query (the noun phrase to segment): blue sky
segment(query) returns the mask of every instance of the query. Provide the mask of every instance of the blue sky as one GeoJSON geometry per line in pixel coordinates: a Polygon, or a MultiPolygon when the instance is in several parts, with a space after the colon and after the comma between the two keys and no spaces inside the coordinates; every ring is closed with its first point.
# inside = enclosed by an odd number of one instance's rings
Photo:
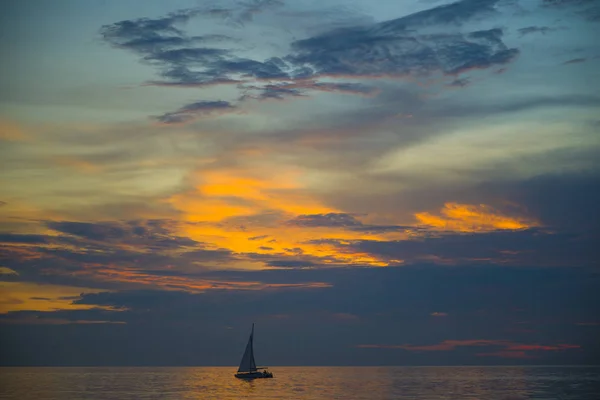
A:
{"type": "Polygon", "coordinates": [[[599,3],[591,0],[331,1],[256,0],[252,1],[99,1],[15,2],[2,5],[0,44],[5,61],[0,67],[0,221],[1,321],[8,329],[2,338],[13,344],[8,364],[190,364],[184,344],[199,335],[217,341],[207,348],[194,344],[200,364],[235,365],[238,353],[210,353],[244,341],[235,336],[253,321],[268,327],[272,362],[322,364],[549,363],[591,362],[599,351],[591,338],[598,334],[598,267],[599,137],[599,3]],[[86,343],[81,331],[114,348],[105,359],[84,350],[76,359],[66,354],[86,343]],[[25,356],[24,349],[40,337],[62,345],[25,356]],[[134,337],[141,342],[140,353],[123,356],[123,344],[134,337]],[[281,357],[291,332],[298,351],[281,357]],[[150,359],[141,354],[159,341],[165,346],[150,359]],[[318,337],[332,353],[324,357],[318,337]],[[161,328],[148,332],[145,323],[161,328]]]}

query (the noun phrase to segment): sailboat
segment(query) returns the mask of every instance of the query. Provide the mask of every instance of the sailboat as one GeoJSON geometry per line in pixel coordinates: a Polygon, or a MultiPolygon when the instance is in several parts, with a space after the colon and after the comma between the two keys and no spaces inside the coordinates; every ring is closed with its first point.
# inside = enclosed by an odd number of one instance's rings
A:
{"type": "Polygon", "coordinates": [[[267,371],[267,367],[257,367],[254,356],[253,346],[254,326],[254,322],[252,325],[252,330],[241,361],[237,372],[235,375],[236,378],[245,379],[270,378],[273,378],[273,374],[271,372],[267,371]]]}

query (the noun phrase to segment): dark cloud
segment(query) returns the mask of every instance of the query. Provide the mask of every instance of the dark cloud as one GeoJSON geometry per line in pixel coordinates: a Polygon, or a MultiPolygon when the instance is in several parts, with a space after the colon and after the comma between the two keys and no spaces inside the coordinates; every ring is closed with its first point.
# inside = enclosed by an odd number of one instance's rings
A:
{"type": "Polygon", "coordinates": [[[172,124],[185,123],[208,115],[221,114],[234,111],[237,109],[233,105],[226,101],[200,101],[186,105],[175,111],[166,113],[155,118],[163,124],[172,124]]]}
{"type": "Polygon", "coordinates": [[[509,201],[526,207],[529,213],[551,229],[563,232],[592,232],[597,230],[600,217],[597,204],[600,204],[600,176],[597,171],[551,174],[542,175],[522,181],[490,184],[482,186],[482,190],[489,190],[491,195],[499,194],[509,201]]]}
{"type": "Polygon", "coordinates": [[[593,22],[600,22],[600,5],[597,3],[591,7],[580,12],[579,13],[582,17],[588,21],[593,22]]]}
{"type": "Polygon", "coordinates": [[[260,94],[256,96],[254,95],[245,94],[239,99],[242,100],[252,99],[263,100],[283,100],[290,97],[305,97],[306,95],[300,90],[296,88],[288,87],[284,85],[266,85],[265,87],[258,89],[260,90],[260,94]]]}
{"type": "Polygon", "coordinates": [[[548,27],[544,26],[531,26],[527,27],[518,29],[519,34],[522,36],[534,33],[540,33],[545,35],[549,32],[557,30],[557,28],[548,27]]]}
{"type": "MultiPolygon", "coordinates": [[[[359,240],[348,243],[337,242],[337,245],[342,249],[357,251],[392,260],[404,260],[408,263],[422,262],[428,260],[445,264],[459,265],[488,263],[514,265],[521,264],[555,266],[571,266],[576,267],[596,265],[599,255],[594,244],[600,237],[597,233],[568,234],[564,233],[551,233],[536,229],[531,230],[482,233],[447,233],[436,236],[427,236],[421,239],[390,241],[359,240]]],[[[335,244],[330,239],[327,244],[335,244]]]]}
{"type": "Polygon", "coordinates": [[[363,225],[363,224],[352,215],[343,213],[330,213],[326,214],[300,215],[286,223],[290,225],[306,227],[351,227],[363,225]]]}
{"type": "Polygon", "coordinates": [[[354,94],[360,94],[369,96],[377,93],[379,89],[365,85],[356,83],[347,83],[343,82],[339,83],[319,82],[312,85],[307,86],[307,89],[328,92],[354,94]]]}
{"type": "Polygon", "coordinates": [[[596,22],[600,21],[600,4],[595,0],[543,0],[543,4],[545,7],[556,8],[562,11],[568,9],[575,9],[577,14],[588,21],[592,22],[596,22]]]}
{"type": "Polygon", "coordinates": [[[187,37],[176,25],[184,23],[188,21],[199,14],[200,10],[196,9],[189,9],[172,13],[165,17],[156,19],[143,18],[132,20],[125,20],[109,25],[105,25],[101,28],[100,33],[107,42],[113,46],[134,51],[143,54],[151,53],[175,46],[180,46],[192,43],[194,39],[187,37]]]}
{"type": "Polygon", "coordinates": [[[314,266],[314,264],[310,262],[306,261],[286,260],[273,260],[275,261],[270,261],[269,260],[268,265],[273,267],[288,268],[299,268],[310,267],[314,266]]]}
{"type": "Polygon", "coordinates": [[[178,11],[162,18],[153,19],[145,18],[121,21],[101,28],[100,33],[105,41],[116,47],[132,51],[141,56],[142,61],[156,64],[160,69],[160,75],[169,80],[157,84],[180,85],[200,85],[236,82],[228,75],[235,74],[257,78],[284,78],[289,77],[279,68],[284,64],[280,59],[273,58],[263,62],[236,57],[229,49],[204,46],[208,43],[218,44],[238,40],[229,36],[216,34],[197,36],[187,36],[179,26],[193,18],[208,17],[216,17],[238,25],[252,21],[253,15],[283,4],[278,0],[256,0],[239,4],[234,8],[196,8],[178,11]],[[200,43],[205,47],[196,47],[200,43]]]}
{"type": "Polygon", "coordinates": [[[182,48],[180,49],[172,49],[154,52],[144,58],[144,60],[153,61],[166,64],[181,65],[188,64],[192,65],[196,64],[201,65],[205,63],[218,61],[229,54],[228,50],[212,48],[182,48]]]}
{"type": "Polygon", "coordinates": [[[450,4],[442,5],[426,10],[412,14],[408,16],[385,22],[380,24],[383,29],[388,29],[394,31],[412,29],[421,27],[441,24],[458,25],[475,18],[484,15],[495,14],[495,6],[500,0],[460,0],[450,4]]]}
{"type": "Polygon", "coordinates": [[[36,365],[47,363],[55,365],[77,365],[93,363],[97,365],[198,365],[230,365],[236,362],[247,338],[245,333],[252,322],[257,323],[257,354],[275,365],[367,365],[372,364],[447,365],[503,362],[499,360],[477,357],[483,349],[455,347],[442,352],[397,350],[403,352],[400,362],[396,352],[379,353],[375,349],[356,347],[365,344],[407,344],[414,347],[443,343],[458,344],[474,340],[525,345],[541,351],[534,363],[592,363],[599,350],[595,339],[596,327],[578,325],[595,319],[598,314],[598,274],[594,270],[571,268],[455,268],[424,265],[404,268],[304,269],[283,269],[257,272],[243,271],[213,271],[209,276],[215,279],[270,282],[309,281],[331,282],[331,287],[314,289],[245,291],[215,291],[194,294],[177,291],[136,290],[82,295],[75,304],[119,309],[125,311],[93,310],[58,311],[51,313],[29,312],[12,312],[0,319],[52,318],[73,321],[117,321],[125,324],[103,324],[101,330],[88,324],[36,325],[33,330],[27,323],[2,325],[3,364],[36,365]],[[570,344],[581,347],[582,351],[542,352],[531,333],[514,331],[518,328],[533,329],[545,338],[542,345],[570,344]],[[36,352],[23,351],[32,343],[36,343],[36,352]],[[443,318],[432,316],[436,311],[448,314],[443,318]],[[300,340],[303,346],[290,346],[300,340]]]}
{"type": "Polygon", "coordinates": [[[449,84],[448,86],[455,87],[464,87],[468,86],[471,82],[470,79],[466,78],[458,78],[460,79],[456,79],[449,84]]]}
{"type": "Polygon", "coordinates": [[[421,75],[439,71],[448,74],[456,74],[475,68],[486,68],[496,65],[506,64],[519,54],[517,49],[508,49],[501,40],[502,30],[494,29],[463,34],[430,34],[416,35],[400,22],[394,31],[393,26],[382,22],[371,29],[361,29],[353,31],[340,31],[317,37],[294,42],[292,46],[296,53],[289,57],[297,63],[309,65],[315,69],[317,75],[368,76],[374,77],[391,75],[398,76],[414,74],[421,75]]]}
{"type": "Polygon", "coordinates": [[[196,250],[189,252],[184,253],[180,256],[195,262],[218,261],[231,260],[233,255],[232,251],[224,249],[216,250],[200,249],[202,250],[196,250]]]}
{"type": "MultiPolygon", "coordinates": [[[[176,248],[188,246],[193,247],[201,244],[186,237],[180,237],[172,235],[168,220],[148,220],[146,221],[122,221],[90,223],[86,222],[56,221],[47,222],[47,226],[56,231],[89,240],[103,242],[135,244],[146,245],[153,249],[161,249],[176,248]]],[[[65,243],[70,240],[64,237],[59,240],[65,243]]]]}
{"type": "Polygon", "coordinates": [[[582,63],[586,61],[588,59],[584,58],[576,58],[564,62],[563,65],[573,64],[582,63]]]}
{"type": "MultiPolygon", "coordinates": [[[[3,275],[4,280],[35,282],[86,287],[117,288],[136,286],[162,286],[161,282],[154,279],[148,271],[173,270],[180,272],[191,270],[202,271],[209,265],[220,264],[236,259],[235,255],[227,249],[207,248],[204,244],[185,237],[181,237],[174,233],[176,229],[171,222],[163,220],[142,220],[89,223],[62,221],[47,222],[47,226],[63,235],[41,235],[30,238],[21,238],[22,235],[6,234],[1,238],[2,259],[5,266],[17,272],[19,275],[3,275]]],[[[180,283],[182,287],[195,285],[192,279],[180,283]]]]}
{"type": "MultiPolygon", "coordinates": [[[[398,225],[376,225],[364,224],[354,217],[355,215],[344,213],[330,213],[326,214],[316,214],[300,215],[286,222],[287,225],[302,227],[335,228],[345,228],[349,230],[374,234],[379,233],[389,232],[412,231],[416,232],[422,229],[418,227],[398,225]]],[[[316,239],[309,242],[312,243],[325,243],[328,241],[324,241],[316,239]]]]}
{"type": "Polygon", "coordinates": [[[548,6],[558,6],[577,5],[582,5],[594,3],[597,1],[595,0],[543,0],[543,5],[548,6]]]}
{"type": "Polygon", "coordinates": [[[269,237],[269,235],[259,235],[261,236],[256,236],[248,238],[248,240],[254,241],[255,240],[261,240],[265,239],[269,237]]]}
{"type": "Polygon", "coordinates": [[[29,244],[43,244],[48,242],[46,235],[25,234],[1,233],[0,234],[0,243],[12,243],[16,244],[20,243],[29,244]]]}
{"type": "MultiPolygon", "coordinates": [[[[502,30],[497,28],[465,33],[447,33],[447,26],[459,26],[467,21],[493,13],[497,0],[464,0],[448,5],[443,5],[393,20],[334,29],[319,35],[291,43],[292,53],[286,56],[258,60],[239,57],[229,48],[206,47],[204,42],[230,39],[217,35],[189,37],[178,27],[193,17],[218,17],[238,25],[251,21],[254,14],[283,5],[278,1],[258,1],[240,4],[240,10],[211,8],[183,10],[158,19],[143,19],[123,21],[102,27],[101,32],[105,40],[114,46],[133,51],[141,56],[142,61],[156,64],[164,81],[151,84],[179,86],[201,86],[225,83],[255,82],[257,85],[240,87],[245,93],[238,98],[242,100],[251,98],[261,100],[305,96],[307,91],[317,91],[369,95],[378,91],[358,83],[340,82],[319,82],[324,76],[341,76],[359,78],[389,76],[420,75],[438,72],[455,74],[475,68],[487,68],[508,63],[518,54],[518,49],[509,49],[502,41],[502,30]],[[441,28],[439,33],[420,33],[416,30],[433,27],[441,28]],[[250,94],[248,90],[259,90],[259,95],[250,94]],[[265,85],[259,85],[262,81],[270,81],[265,85]]],[[[233,109],[233,105],[223,102],[206,102],[207,104],[194,103],[156,118],[163,123],[181,123],[193,120],[193,115],[207,115],[233,109]]]]}
{"type": "Polygon", "coordinates": [[[266,100],[270,99],[283,100],[289,97],[307,97],[309,92],[314,91],[371,96],[379,92],[379,89],[362,84],[357,83],[341,82],[337,83],[331,82],[319,82],[312,80],[296,80],[298,81],[275,84],[271,84],[260,87],[261,86],[241,85],[240,87],[245,93],[239,100],[255,99],[260,100],[266,100]],[[258,95],[248,94],[253,91],[259,91],[258,95]]]}
{"type": "Polygon", "coordinates": [[[52,221],[47,223],[48,227],[59,232],[65,233],[81,237],[86,239],[104,241],[102,240],[113,239],[117,240],[124,237],[130,233],[137,233],[133,232],[122,225],[115,223],[96,223],[80,222],[60,221],[56,222],[52,221]]]}

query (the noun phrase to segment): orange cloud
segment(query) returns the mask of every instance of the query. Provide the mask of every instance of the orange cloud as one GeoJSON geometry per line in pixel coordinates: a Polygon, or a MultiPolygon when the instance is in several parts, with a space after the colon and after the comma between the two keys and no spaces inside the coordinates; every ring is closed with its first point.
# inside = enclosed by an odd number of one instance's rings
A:
{"type": "Polygon", "coordinates": [[[97,165],[91,163],[87,161],[76,157],[64,156],[56,157],[53,160],[55,163],[61,166],[71,168],[81,172],[88,173],[95,173],[100,171],[101,167],[97,165]]]}
{"type": "Polygon", "coordinates": [[[30,137],[25,131],[22,126],[13,121],[5,120],[0,120],[0,140],[9,141],[26,141],[30,139],[30,137]]]}
{"type": "Polygon", "coordinates": [[[0,282],[0,315],[12,311],[22,311],[26,310],[45,311],[85,309],[100,308],[113,309],[109,307],[100,307],[93,305],[74,304],[73,302],[82,293],[94,293],[105,292],[105,290],[67,286],[62,285],[42,284],[26,282],[0,282]]]}
{"type": "Polygon", "coordinates": [[[80,324],[127,324],[123,321],[94,320],[70,320],[58,318],[40,318],[36,317],[27,317],[7,318],[0,320],[0,323],[5,324],[32,325],[57,325],[80,324]]]}
{"type": "MultiPolygon", "coordinates": [[[[353,231],[339,227],[321,227],[289,226],[285,222],[300,215],[338,213],[342,211],[321,203],[307,188],[304,171],[293,168],[258,164],[253,167],[199,172],[193,178],[197,183],[194,190],[173,196],[167,201],[183,214],[184,224],[182,234],[200,242],[210,243],[219,248],[226,248],[239,254],[248,253],[282,256],[297,256],[317,258],[324,263],[364,264],[378,266],[388,265],[386,261],[358,251],[342,250],[337,246],[322,242],[318,244],[310,242],[316,239],[356,240],[366,239],[379,240],[392,240],[404,237],[398,233],[377,234],[353,231]]],[[[243,268],[263,268],[263,263],[247,261],[236,266],[243,268]]]]}
{"type": "Polygon", "coordinates": [[[440,211],[440,215],[434,215],[428,212],[416,213],[415,216],[419,224],[436,229],[441,230],[461,232],[486,232],[500,230],[517,230],[530,228],[538,225],[538,223],[529,219],[507,216],[487,205],[472,205],[449,202],[444,204],[444,207],[440,211]]]}

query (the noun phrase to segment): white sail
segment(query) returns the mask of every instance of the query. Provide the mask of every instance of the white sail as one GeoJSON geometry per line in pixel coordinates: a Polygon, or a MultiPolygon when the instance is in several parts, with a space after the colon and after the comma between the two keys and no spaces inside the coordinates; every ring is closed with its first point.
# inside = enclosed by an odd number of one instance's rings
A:
{"type": "Polygon", "coordinates": [[[239,367],[238,372],[253,372],[257,371],[253,350],[253,341],[254,325],[253,323],[251,334],[244,353],[239,367]]]}

